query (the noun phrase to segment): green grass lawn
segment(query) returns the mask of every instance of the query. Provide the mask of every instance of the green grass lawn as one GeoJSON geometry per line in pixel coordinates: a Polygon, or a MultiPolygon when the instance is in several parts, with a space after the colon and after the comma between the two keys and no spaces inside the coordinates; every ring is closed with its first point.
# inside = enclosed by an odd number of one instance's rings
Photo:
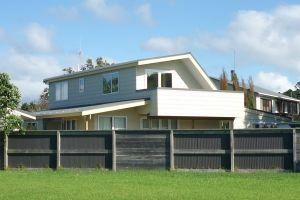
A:
{"type": "Polygon", "coordinates": [[[257,173],[221,173],[181,172],[157,171],[121,171],[117,172],[96,170],[62,170],[56,171],[46,170],[28,171],[30,170],[10,171],[0,172],[0,199],[83,199],[183,199],[273,199],[300,199],[300,174],[290,173],[263,172],[257,173]]]}

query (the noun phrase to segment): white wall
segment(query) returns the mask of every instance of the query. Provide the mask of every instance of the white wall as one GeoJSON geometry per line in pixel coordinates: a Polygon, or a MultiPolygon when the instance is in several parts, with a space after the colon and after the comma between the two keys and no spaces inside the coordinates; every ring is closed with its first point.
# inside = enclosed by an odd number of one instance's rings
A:
{"type": "Polygon", "coordinates": [[[180,116],[203,117],[228,117],[234,118],[243,116],[244,110],[244,97],[242,92],[216,91],[195,90],[191,90],[171,89],[161,88],[153,91],[153,98],[151,98],[151,103],[158,105],[155,109],[151,109],[150,114],[154,116],[180,116]]]}

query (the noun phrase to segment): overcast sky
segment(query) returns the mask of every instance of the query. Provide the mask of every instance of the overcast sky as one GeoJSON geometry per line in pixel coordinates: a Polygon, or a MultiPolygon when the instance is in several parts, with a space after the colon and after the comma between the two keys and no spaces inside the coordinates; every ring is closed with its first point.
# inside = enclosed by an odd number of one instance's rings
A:
{"type": "Polygon", "coordinates": [[[110,61],[119,62],[148,57],[191,51],[200,63],[210,75],[218,77],[223,67],[229,72],[233,67],[234,50],[236,54],[236,70],[240,77],[247,79],[251,75],[256,84],[266,88],[281,92],[293,87],[300,78],[300,4],[295,1],[277,1],[273,0],[255,1],[228,0],[224,1],[214,0],[207,1],[163,0],[149,1],[133,0],[127,1],[105,0],[35,1],[31,0],[23,1],[10,0],[0,5],[0,71],[9,73],[13,81],[20,89],[22,93],[23,101],[36,100],[44,87],[42,80],[52,76],[62,74],[62,68],[66,66],[74,67],[81,62],[77,55],[81,45],[83,53],[83,59],[101,56],[110,61]]]}

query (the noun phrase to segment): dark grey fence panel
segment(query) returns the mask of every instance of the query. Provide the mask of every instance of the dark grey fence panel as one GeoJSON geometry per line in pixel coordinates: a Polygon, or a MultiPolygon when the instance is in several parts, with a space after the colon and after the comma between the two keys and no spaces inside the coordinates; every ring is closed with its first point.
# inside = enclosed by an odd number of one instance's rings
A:
{"type": "Polygon", "coordinates": [[[67,168],[111,168],[111,145],[112,147],[111,140],[111,131],[61,131],[61,166],[67,168]]]}
{"type": "Polygon", "coordinates": [[[182,169],[230,169],[230,137],[229,130],[175,130],[174,135],[175,168],[182,169]]]}
{"type": "Polygon", "coordinates": [[[116,153],[117,157],[116,162],[117,169],[137,168],[150,169],[169,168],[169,136],[170,132],[168,131],[156,130],[158,131],[116,131],[116,153]]]}
{"type": "Polygon", "coordinates": [[[296,171],[300,171],[300,129],[297,129],[296,132],[296,171]]]}
{"type": "Polygon", "coordinates": [[[27,132],[26,135],[20,135],[12,134],[8,136],[8,167],[15,168],[23,167],[30,168],[56,168],[56,131],[48,132],[27,132]]]}
{"type": "Polygon", "coordinates": [[[292,129],[253,129],[249,130],[245,129],[246,130],[235,130],[234,133],[235,159],[235,169],[276,169],[293,170],[293,134],[292,129]]]}
{"type": "Polygon", "coordinates": [[[3,170],[4,168],[4,133],[2,132],[0,132],[0,170],[3,170]]]}

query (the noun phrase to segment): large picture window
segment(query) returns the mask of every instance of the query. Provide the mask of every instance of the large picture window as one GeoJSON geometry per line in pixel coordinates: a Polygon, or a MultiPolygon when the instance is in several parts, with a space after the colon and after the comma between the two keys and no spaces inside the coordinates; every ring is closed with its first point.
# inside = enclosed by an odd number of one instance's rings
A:
{"type": "Polygon", "coordinates": [[[147,74],[147,89],[154,89],[160,87],[167,87],[172,88],[172,73],[154,72],[147,74]]]}
{"type": "Polygon", "coordinates": [[[113,129],[119,130],[123,129],[127,129],[127,118],[124,116],[98,116],[98,130],[112,130],[113,126],[115,128],[113,129]]]}
{"type": "Polygon", "coordinates": [[[68,82],[66,81],[62,81],[64,82],[59,82],[55,84],[55,95],[56,93],[55,97],[56,101],[65,100],[69,99],[68,98],[68,82]]]}
{"type": "Polygon", "coordinates": [[[116,73],[112,73],[106,74],[103,75],[103,94],[107,94],[114,93],[119,91],[119,75],[116,71],[116,73]]]}

